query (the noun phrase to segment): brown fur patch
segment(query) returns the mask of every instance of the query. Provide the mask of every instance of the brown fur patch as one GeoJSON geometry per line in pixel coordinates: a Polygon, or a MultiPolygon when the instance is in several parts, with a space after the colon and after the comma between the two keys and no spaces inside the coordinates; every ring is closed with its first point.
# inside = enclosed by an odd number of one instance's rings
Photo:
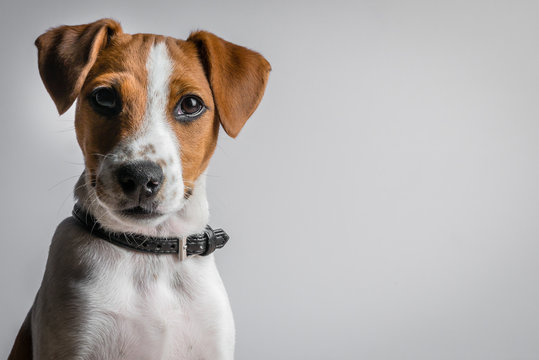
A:
{"type": "Polygon", "coordinates": [[[163,159],[159,159],[155,162],[160,166],[162,167],[160,168],[165,168],[167,166],[167,162],[163,159]]]}
{"type": "Polygon", "coordinates": [[[256,109],[263,96],[271,67],[267,60],[256,52],[224,40],[215,35],[205,31],[198,31],[190,35],[187,41],[195,45],[199,54],[199,57],[211,86],[220,121],[228,135],[234,138],[238,135],[247,120],[256,109]]]}
{"type": "Polygon", "coordinates": [[[184,197],[186,200],[192,195],[193,191],[194,190],[190,187],[186,187],[184,193],[184,197]]]}
{"type": "Polygon", "coordinates": [[[77,138],[85,156],[87,169],[94,170],[100,162],[102,155],[109,153],[112,148],[121,141],[137,133],[143,124],[146,107],[146,95],[147,81],[146,60],[151,47],[156,40],[156,36],[139,34],[135,35],[119,34],[111,38],[111,44],[101,52],[90,72],[82,89],[77,106],[76,118],[75,122],[77,138]],[[103,116],[96,113],[90,104],[88,97],[91,92],[99,86],[112,86],[117,91],[122,102],[122,110],[117,116],[111,117],[103,116]]]}
{"type": "Polygon", "coordinates": [[[152,144],[148,144],[144,146],[143,146],[140,152],[140,155],[143,155],[149,153],[154,154],[156,153],[155,146],[152,144]]]}
{"type": "Polygon", "coordinates": [[[168,38],[167,43],[169,54],[174,64],[173,72],[170,81],[170,93],[168,106],[169,120],[170,125],[176,134],[180,144],[180,156],[182,164],[182,172],[185,189],[184,196],[189,196],[188,189],[192,188],[196,180],[206,168],[216,146],[219,127],[219,123],[215,113],[212,93],[203,68],[198,59],[197,49],[192,43],[168,38]],[[194,94],[201,98],[207,108],[204,114],[197,119],[189,123],[181,123],[174,119],[172,115],[175,107],[182,97],[188,94],[194,94]]]}
{"type": "Polygon", "coordinates": [[[35,44],[38,49],[38,63],[40,74],[44,84],[55,103],[60,114],[68,110],[78,96],[87,75],[99,54],[101,49],[107,46],[112,35],[123,33],[120,24],[111,19],[102,19],[93,23],[74,26],[61,26],[48,31],[37,38],[35,44]]]}

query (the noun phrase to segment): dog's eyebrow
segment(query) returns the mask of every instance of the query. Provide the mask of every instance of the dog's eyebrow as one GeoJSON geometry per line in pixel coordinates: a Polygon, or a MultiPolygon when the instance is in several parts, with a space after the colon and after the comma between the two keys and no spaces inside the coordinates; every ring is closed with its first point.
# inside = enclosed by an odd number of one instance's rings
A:
{"type": "Polygon", "coordinates": [[[175,93],[177,94],[175,95],[184,95],[189,93],[195,95],[199,96],[200,93],[203,93],[202,89],[198,87],[190,85],[181,85],[182,81],[178,80],[172,80],[170,85],[174,84],[174,85],[178,84],[178,89],[175,93]]]}
{"type": "Polygon", "coordinates": [[[108,85],[109,86],[121,86],[121,84],[129,79],[134,79],[134,76],[128,72],[112,72],[108,73],[103,73],[89,81],[88,84],[91,88],[95,88],[95,87],[108,85]]]}

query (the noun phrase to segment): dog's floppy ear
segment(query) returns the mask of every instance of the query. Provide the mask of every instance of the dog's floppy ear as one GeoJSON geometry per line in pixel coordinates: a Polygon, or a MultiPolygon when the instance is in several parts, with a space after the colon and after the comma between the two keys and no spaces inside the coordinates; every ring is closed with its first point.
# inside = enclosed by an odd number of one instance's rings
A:
{"type": "Polygon", "coordinates": [[[99,52],[114,34],[122,32],[120,24],[112,19],[102,19],[89,24],[73,26],[62,26],[51,29],[37,38],[35,44],[38,49],[38,62],[40,75],[47,90],[55,103],[59,113],[62,114],[68,110],[78,96],[88,73],[95,61],[99,52]]]}
{"type": "Polygon", "coordinates": [[[196,43],[200,59],[210,83],[219,118],[223,127],[229,136],[235,138],[247,120],[256,109],[263,96],[271,67],[264,57],[256,52],[226,41],[209,32],[203,31],[198,31],[191,34],[187,40],[196,43]]]}

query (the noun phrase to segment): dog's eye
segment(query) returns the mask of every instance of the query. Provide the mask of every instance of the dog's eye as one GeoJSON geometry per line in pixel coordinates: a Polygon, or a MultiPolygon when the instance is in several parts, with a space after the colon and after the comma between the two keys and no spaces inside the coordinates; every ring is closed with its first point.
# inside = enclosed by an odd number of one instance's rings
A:
{"type": "Polygon", "coordinates": [[[193,120],[200,116],[206,109],[204,104],[201,99],[196,96],[192,95],[187,95],[182,97],[176,106],[174,112],[174,117],[179,121],[184,122],[188,122],[193,120]]]}
{"type": "Polygon", "coordinates": [[[109,116],[118,114],[120,111],[120,102],[116,92],[113,88],[105,87],[99,87],[92,91],[90,95],[90,102],[95,111],[103,115],[109,116]]]}

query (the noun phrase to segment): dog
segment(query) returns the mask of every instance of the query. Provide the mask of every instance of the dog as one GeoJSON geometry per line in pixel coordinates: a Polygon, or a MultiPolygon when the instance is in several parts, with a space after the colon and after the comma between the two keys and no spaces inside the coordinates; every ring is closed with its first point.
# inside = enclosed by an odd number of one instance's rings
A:
{"type": "Polygon", "coordinates": [[[195,31],[185,40],[150,34],[126,34],[116,20],[102,19],[88,24],[52,28],[37,38],[38,62],[41,78],[60,115],[67,111],[76,100],[75,133],[84,157],[85,168],[75,188],[76,203],[73,215],[60,223],[52,239],[44,277],[34,302],[16,338],[9,359],[93,359],[104,360],[127,359],[203,359],[208,360],[233,359],[235,336],[234,322],[227,295],[211,252],[224,245],[228,237],[224,232],[207,227],[209,213],[205,187],[205,171],[216,146],[220,125],[231,138],[236,137],[263,97],[271,68],[267,60],[259,53],[226,41],[209,32],[195,31]]]}

